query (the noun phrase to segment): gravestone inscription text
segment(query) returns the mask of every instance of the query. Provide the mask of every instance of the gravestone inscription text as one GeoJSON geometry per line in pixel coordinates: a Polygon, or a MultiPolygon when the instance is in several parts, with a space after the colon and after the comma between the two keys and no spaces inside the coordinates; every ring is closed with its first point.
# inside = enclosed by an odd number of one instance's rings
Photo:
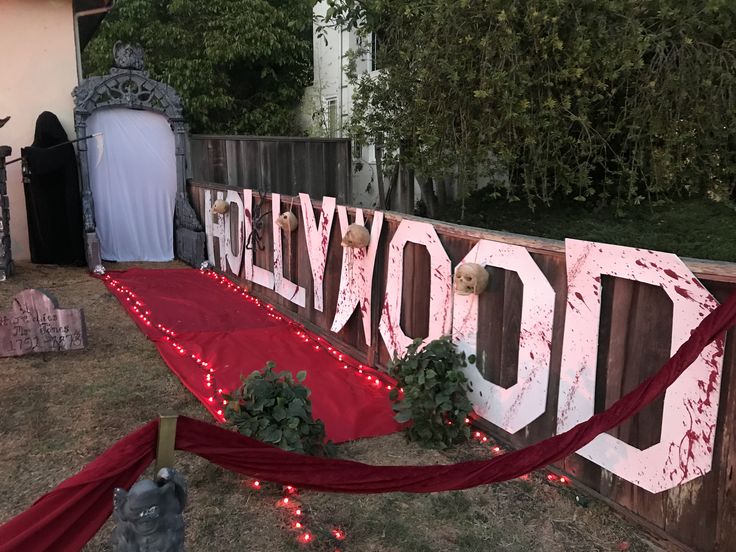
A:
{"type": "Polygon", "coordinates": [[[87,339],[83,313],[81,309],[59,309],[56,300],[43,292],[35,289],[28,289],[19,293],[12,299],[10,310],[0,311],[0,357],[18,356],[38,352],[55,352],[81,349],[86,346],[87,339]]]}

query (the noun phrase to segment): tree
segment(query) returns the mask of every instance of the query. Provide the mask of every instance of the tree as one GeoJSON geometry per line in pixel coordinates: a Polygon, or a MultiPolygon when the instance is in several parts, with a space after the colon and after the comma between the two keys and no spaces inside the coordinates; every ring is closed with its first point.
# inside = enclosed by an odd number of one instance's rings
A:
{"type": "Polygon", "coordinates": [[[298,133],[294,112],[312,76],[312,10],[314,2],[307,0],[119,0],[102,25],[97,35],[85,50],[83,58],[85,74],[105,74],[110,66],[112,46],[117,39],[141,44],[145,49],[147,69],[153,78],[170,83],[182,97],[187,117],[193,131],[267,135],[287,135],[298,133]]]}
{"type": "Polygon", "coordinates": [[[325,24],[359,28],[362,34],[380,33],[379,77],[354,75],[355,92],[352,131],[359,140],[382,136],[386,153],[416,171],[422,184],[452,174],[459,178],[466,190],[485,177],[490,183],[487,193],[513,201],[526,200],[531,207],[567,198],[598,205],[621,205],[668,200],[697,192],[728,197],[736,179],[736,6],[729,0],[575,0],[424,0],[330,0],[325,24]]]}

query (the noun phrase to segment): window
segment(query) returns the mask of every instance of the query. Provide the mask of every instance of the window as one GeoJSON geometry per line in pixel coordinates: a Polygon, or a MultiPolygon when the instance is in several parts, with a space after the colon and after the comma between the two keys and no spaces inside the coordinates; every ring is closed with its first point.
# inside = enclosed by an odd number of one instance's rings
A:
{"type": "Polygon", "coordinates": [[[326,99],[326,124],[328,136],[335,138],[338,134],[338,111],[337,98],[333,98],[326,99]]]}
{"type": "Polygon", "coordinates": [[[357,140],[353,140],[352,145],[352,154],[354,160],[358,160],[362,158],[363,147],[362,143],[357,140]]]}
{"type": "Polygon", "coordinates": [[[371,33],[371,48],[370,65],[369,69],[371,72],[379,69],[378,58],[381,42],[380,35],[374,32],[375,33],[371,33]]]}

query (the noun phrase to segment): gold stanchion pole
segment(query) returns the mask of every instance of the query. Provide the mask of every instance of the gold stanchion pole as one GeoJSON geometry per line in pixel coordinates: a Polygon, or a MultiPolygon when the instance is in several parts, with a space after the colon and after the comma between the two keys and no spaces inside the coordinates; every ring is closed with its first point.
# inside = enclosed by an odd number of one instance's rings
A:
{"type": "Polygon", "coordinates": [[[157,445],[155,472],[156,474],[161,468],[168,467],[173,467],[176,433],[177,415],[173,414],[160,415],[157,445]]]}

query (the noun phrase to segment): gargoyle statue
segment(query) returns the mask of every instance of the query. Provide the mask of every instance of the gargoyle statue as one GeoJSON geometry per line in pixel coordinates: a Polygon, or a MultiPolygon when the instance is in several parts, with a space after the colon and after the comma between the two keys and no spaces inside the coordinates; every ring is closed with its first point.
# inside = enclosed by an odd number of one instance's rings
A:
{"type": "Polygon", "coordinates": [[[115,552],[184,552],[184,522],[182,514],[186,504],[187,494],[187,486],[182,476],[173,469],[163,468],[158,473],[155,481],[147,480],[137,481],[128,492],[119,488],[115,488],[113,517],[115,524],[111,539],[112,547],[115,552]]]}

